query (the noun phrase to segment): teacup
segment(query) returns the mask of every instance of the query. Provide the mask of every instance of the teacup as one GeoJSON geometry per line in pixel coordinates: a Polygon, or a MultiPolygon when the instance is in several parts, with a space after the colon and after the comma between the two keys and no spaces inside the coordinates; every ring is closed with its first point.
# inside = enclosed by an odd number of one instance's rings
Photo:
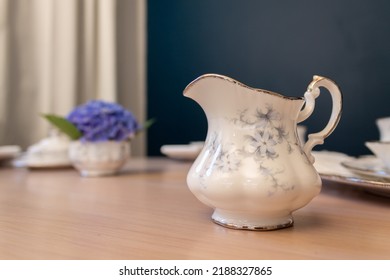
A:
{"type": "Polygon", "coordinates": [[[381,160],[386,168],[390,170],[390,141],[368,141],[370,142],[365,142],[365,145],[373,152],[375,156],[381,160]]]}
{"type": "Polygon", "coordinates": [[[306,143],[306,139],[307,127],[303,125],[297,125],[297,130],[298,138],[300,142],[301,145],[304,145],[306,143]]]}
{"type": "Polygon", "coordinates": [[[386,141],[390,141],[390,117],[382,117],[384,118],[379,118],[376,120],[376,124],[379,130],[380,137],[380,141],[384,142],[386,141]]]}

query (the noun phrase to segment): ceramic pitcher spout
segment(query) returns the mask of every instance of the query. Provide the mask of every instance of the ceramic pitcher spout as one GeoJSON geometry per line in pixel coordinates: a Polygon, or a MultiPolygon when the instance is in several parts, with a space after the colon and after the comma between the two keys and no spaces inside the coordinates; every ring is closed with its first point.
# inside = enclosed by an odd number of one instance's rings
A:
{"type": "Polygon", "coordinates": [[[207,116],[211,113],[215,115],[219,114],[228,115],[238,107],[245,107],[250,106],[254,103],[260,103],[264,101],[264,95],[267,100],[268,106],[274,107],[283,106],[278,104],[284,104],[288,103],[288,106],[293,118],[297,117],[304,103],[304,99],[301,97],[287,97],[272,91],[250,87],[232,78],[223,75],[215,74],[205,74],[192,81],[183,91],[184,96],[191,98],[199,104],[205,112],[207,116]]]}
{"type": "Polygon", "coordinates": [[[251,87],[234,79],[230,77],[218,74],[208,73],[210,74],[205,74],[200,76],[187,85],[183,92],[186,97],[192,97],[194,93],[194,88],[196,91],[201,90],[213,91],[215,88],[207,86],[206,88],[201,86],[202,82],[207,81],[213,80],[222,82],[228,84],[235,85],[239,87],[245,88],[252,91],[262,92],[268,94],[291,100],[299,99],[302,100],[302,97],[288,97],[272,91],[261,89],[251,87]]]}

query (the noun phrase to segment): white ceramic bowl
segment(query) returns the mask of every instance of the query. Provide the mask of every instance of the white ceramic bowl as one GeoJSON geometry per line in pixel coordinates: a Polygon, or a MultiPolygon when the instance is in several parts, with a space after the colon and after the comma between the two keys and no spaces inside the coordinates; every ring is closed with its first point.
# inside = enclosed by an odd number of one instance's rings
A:
{"type": "Polygon", "coordinates": [[[367,141],[369,142],[365,142],[365,145],[374,153],[377,158],[381,159],[384,165],[387,169],[390,169],[390,141],[367,141]]]}

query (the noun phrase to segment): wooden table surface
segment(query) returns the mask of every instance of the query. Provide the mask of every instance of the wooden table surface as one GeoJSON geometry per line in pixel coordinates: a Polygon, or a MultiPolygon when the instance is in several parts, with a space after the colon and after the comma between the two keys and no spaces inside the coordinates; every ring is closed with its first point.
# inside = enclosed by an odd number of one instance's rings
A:
{"type": "Polygon", "coordinates": [[[228,229],[213,223],[210,219],[212,210],[198,201],[188,189],[185,180],[190,163],[161,158],[147,159],[131,159],[123,172],[119,176],[95,178],[82,178],[74,169],[40,170],[31,170],[20,168],[0,168],[0,259],[211,259],[390,259],[390,198],[376,196],[350,186],[324,182],[321,194],[303,208],[293,213],[296,222],[293,227],[281,230],[262,232],[228,229]]]}

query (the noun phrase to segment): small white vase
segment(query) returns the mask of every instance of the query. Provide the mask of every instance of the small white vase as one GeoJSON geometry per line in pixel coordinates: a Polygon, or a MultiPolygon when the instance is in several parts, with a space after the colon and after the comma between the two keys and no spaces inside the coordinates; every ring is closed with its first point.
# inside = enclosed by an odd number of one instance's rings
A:
{"type": "Polygon", "coordinates": [[[82,176],[91,177],[106,176],[115,174],[121,169],[128,159],[130,154],[130,143],[127,141],[114,141],[92,142],[73,141],[70,145],[69,150],[69,157],[74,167],[79,171],[82,176]]]}

